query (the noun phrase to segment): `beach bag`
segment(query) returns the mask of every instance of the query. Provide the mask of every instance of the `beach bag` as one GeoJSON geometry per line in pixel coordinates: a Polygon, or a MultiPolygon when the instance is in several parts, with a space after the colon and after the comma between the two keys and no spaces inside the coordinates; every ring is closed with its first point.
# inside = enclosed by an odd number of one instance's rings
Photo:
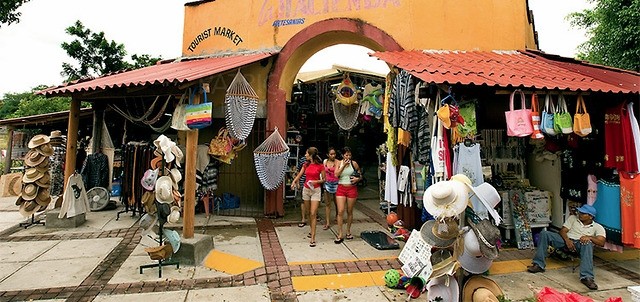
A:
{"type": "Polygon", "coordinates": [[[232,150],[233,145],[230,136],[229,138],[228,130],[224,127],[219,129],[217,136],[210,141],[209,146],[208,154],[214,156],[224,156],[230,153],[232,150]]]}
{"type": "Polygon", "coordinates": [[[567,109],[566,102],[563,95],[561,93],[558,97],[558,102],[555,115],[554,113],[554,128],[557,133],[569,134],[573,132],[572,118],[570,114],[567,109]]]}
{"type": "Polygon", "coordinates": [[[238,70],[226,93],[225,100],[225,123],[231,137],[243,140],[248,137],[252,129],[256,117],[258,100],[258,96],[254,90],[240,72],[240,70],[238,70]]]}
{"type": "Polygon", "coordinates": [[[531,117],[531,110],[526,108],[525,99],[525,94],[520,90],[518,89],[511,93],[510,98],[510,110],[505,113],[506,120],[507,126],[507,135],[514,137],[523,137],[531,135],[533,133],[533,129],[531,117]],[[514,110],[514,97],[517,92],[520,96],[521,100],[521,109],[514,110]]]}
{"type": "Polygon", "coordinates": [[[186,109],[187,103],[186,105],[184,101],[187,96],[189,92],[185,92],[181,97],[179,102],[174,111],[172,115],[171,123],[170,127],[176,130],[183,131],[189,130],[189,129],[186,123],[186,109]]]}
{"type": "Polygon", "coordinates": [[[589,113],[587,112],[585,104],[582,95],[578,95],[577,99],[576,110],[573,121],[573,132],[582,137],[589,135],[593,131],[591,126],[589,113]]]}
{"type": "Polygon", "coordinates": [[[201,129],[211,125],[212,119],[212,103],[208,101],[207,97],[206,92],[203,87],[200,85],[190,93],[189,102],[185,109],[186,113],[186,124],[188,128],[193,129],[201,129]],[[199,104],[193,104],[193,97],[201,90],[203,94],[203,103],[199,104]]]}
{"type": "Polygon", "coordinates": [[[541,119],[541,123],[540,127],[542,132],[550,135],[554,135],[558,134],[554,128],[554,122],[555,106],[552,99],[550,94],[547,93],[545,97],[545,105],[542,114],[541,119]]]}
{"type": "Polygon", "coordinates": [[[531,135],[531,139],[543,139],[544,135],[542,134],[540,126],[541,122],[541,117],[539,109],[537,94],[533,93],[531,97],[531,116],[533,128],[533,132],[531,135]]]}

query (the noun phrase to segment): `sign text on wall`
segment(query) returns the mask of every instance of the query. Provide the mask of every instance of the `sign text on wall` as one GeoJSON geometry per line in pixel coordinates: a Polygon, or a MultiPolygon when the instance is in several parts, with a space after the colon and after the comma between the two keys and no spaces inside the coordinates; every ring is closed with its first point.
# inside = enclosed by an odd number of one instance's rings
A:
{"type": "Polygon", "coordinates": [[[332,13],[348,12],[391,7],[389,6],[397,7],[401,5],[401,0],[263,0],[258,20],[258,25],[263,25],[266,23],[270,23],[274,20],[291,19],[297,19],[316,15],[332,13]]]}

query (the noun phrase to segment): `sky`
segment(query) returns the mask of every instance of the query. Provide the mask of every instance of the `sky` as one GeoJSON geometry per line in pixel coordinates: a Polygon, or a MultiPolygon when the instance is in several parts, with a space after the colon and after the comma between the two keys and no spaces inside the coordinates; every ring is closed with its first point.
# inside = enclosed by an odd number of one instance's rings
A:
{"type": "MultiPolygon", "coordinates": [[[[148,54],[166,59],[180,57],[184,16],[184,4],[192,0],[55,0],[31,0],[18,9],[21,13],[20,22],[0,27],[0,98],[7,93],[25,92],[40,84],[51,86],[62,84],[63,78],[60,74],[62,62],[73,63],[61,47],[61,43],[72,41],[71,37],[64,30],[78,20],[95,33],[103,31],[107,39],[124,45],[129,54],[148,54]]],[[[533,10],[540,49],[545,52],[570,57],[575,56],[577,46],[586,40],[585,31],[571,28],[565,16],[592,6],[585,0],[529,0],[529,7],[533,10]]],[[[341,45],[324,49],[311,58],[300,71],[309,71],[329,68],[334,64],[377,71],[388,70],[386,64],[367,55],[368,49],[362,47],[341,45]],[[345,50],[353,54],[345,57],[345,50]]]]}

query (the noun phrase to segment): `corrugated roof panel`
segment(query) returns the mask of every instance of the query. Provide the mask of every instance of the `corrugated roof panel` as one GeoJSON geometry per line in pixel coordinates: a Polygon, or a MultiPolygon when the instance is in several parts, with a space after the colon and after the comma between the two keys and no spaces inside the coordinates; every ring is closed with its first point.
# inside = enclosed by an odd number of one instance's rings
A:
{"type": "Polygon", "coordinates": [[[549,58],[544,58],[534,53],[514,51],[494,51],[490,52],[470,51],[412,51],[375,52],[372,55],[388,63],[406,70],[426,82],[468,84],[508,87],[508,86],[541,89],[548,89],[594,91],[621,93],[639,93],[638,85],[632,85],[633,81],[640,82],[640,77],[638,73],[595,66],[577,62],[554,62],[549,58]],[[617,86],[617,82],[625,83],[617,86]]]}
{"type": "Polygon", "coordinates": [[[275,55],[275,53],[268,52],[266,53],[220,57],[199,59],[187,61],[174,62],[150,66],[135,70],[122,72],[103,76],[95,79],[86,81],[69,83],[62,86],[54,87],[46,89],[39,93],[50,96],[60,94],[100,90],[122,87],[137,87],[158,84],[177,84],[194,81],[199,79],[246,65],[275,55]]]}

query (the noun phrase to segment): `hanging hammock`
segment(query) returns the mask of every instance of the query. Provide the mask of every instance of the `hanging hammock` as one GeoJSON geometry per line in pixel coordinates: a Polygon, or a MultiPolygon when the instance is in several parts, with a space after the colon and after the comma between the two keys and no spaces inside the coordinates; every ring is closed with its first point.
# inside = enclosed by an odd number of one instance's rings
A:
{"type": "Polygon", "coordinates": [[[273,133],[260,145],[254,150],[254,160],[257,174],[263,187],[268,190],[275,190],[280,186],[284,178],[285,172],[287,169],[287,163],[289,156],[289,147],[279,133],[277,127],[276,127],[273,133]]]}
{"type": "Polygon", "coordinates": [[[225,98],[225,105],[226,109],[225,114],[225,122],[231,136],[240,140],[243,140],[247,138],[253,126],[256,114],[258,97],[256,93],[244,77],[239,69],[228,89],[225,98]]]}
{"type": "Polygon", "coordinates": [[[344,130],[349,130],[353,128],[356,124],[360,109],[361,104],[355,104],[348,106],[346,106],[339,102],[335,101],[331,103],[333,103],[333,111],[335,119],[339,127],[344,130]]]}

